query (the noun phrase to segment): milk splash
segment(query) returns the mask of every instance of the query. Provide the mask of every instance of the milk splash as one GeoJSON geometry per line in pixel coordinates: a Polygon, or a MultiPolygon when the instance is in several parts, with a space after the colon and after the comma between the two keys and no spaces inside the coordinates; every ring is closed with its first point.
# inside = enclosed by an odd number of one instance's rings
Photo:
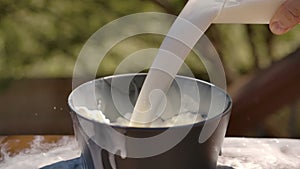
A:
{"type": "Polygon", "coordinates": [[[225,2],[208,0],[190,0],[186,5],[170,29],[160,48],[156,57],[148,73],[132,114],[130,125],[133,126],[148,126],[163,113],[158,110],[163,110],[165,99],[162,95],[165,95],[169,88],[172,82],[188,54],[219,13],[225,2]]]}
{"type": "Polygon", "coordinates": [[[268,23],[275,11],[284,0],[190,0],[186,5],[172,26],[163,42],[153,63],[149,71],[136,104],[131,119],[130,126],[147,126],[162,114],[161,110],[166,102],[162,96],[167,92],[175,76],[179,70],[186,57],[199,39],[212,23],[268,23]]]}
{"type": "MultiPolygon", "coordinates": [[[[161,114],[157,109],[164,109],[164,105],[165,101],[163,97],[168,90],[173,80],[185,58],[190,51],[209,26],[213,22],[217,19],[219,14],[225,12],[225,8],[231,9],[235,8],[235,2],[241,2],[237,4],[241,4],[247,1],[239,0],[228,0],[229,4],[224,5],[225,0],[190,0],[174,23],[169,31],[167,36],[163,42],[149,72],[141,92],[131,119],[131,126],[149,127],[151,122],[155,121],[161,114]]],[[[129,17],[122,17],[109,26],[105,26],[93,35],[79,55],[82,62],[89,64],[87,74],[98,66],[99,61],[103,59],[104,55],[111,47],[127,37],[142,33],[157,32],[147,28],[146,31],[144,29],[130,30],[125,33],[119,31],[120,28],[117,23],[125,18],[125,23],[132,25],[132,23],[145,23],[145,17],[138,18],[133,15],[129,17]],[[117,31],[121,32],[117,36],[113,36],[117,31]],[[99,45],[100,41],[102,43],[107,42],[103,45],[99,45]],[[110,26],[116,24],[111,28],[110,26]],[[133,21],[131,18],[135,18],[133,21]]],[[[151,152],[143,151],[139,154],[131,154],[127,153],[125,147],[118,143],[113,142],[112,144],[121,145],[120,147],[112,147],[104,142],[97,143],[100,147],[105,148],[111,153],[115,153],[118,148],[128,157],[132,157],[137,158],[153,156],[163,152],[167,150],[178,143],[174,139],[170,140],[166,139],[169,145],[157,146],[160,149],[151,152]]],[[[122,139],[128,139],[127,143],[136,143],[145,146],[147,141],[153,143],[157,145],[161,143],[162,137],[158,137],[154,139],[150,138],[144,140],[140,139],[134,140],[117,132],[109,126],[103,125],[109,129],[106,130],[109,140],[115,131],[118,138],[113,140],[119,141],[123,143],[122,139]]],[[[86,68],[86,64],[76,64],[74,76],[81,75],[83,68],[86,68]]],[[[84,122],[79,122],[83,127],[84,131],[88,133],[92,131],[100,135],[98,131],[93,131],[93,125],[86,127],[84,122]]],[[[200,136],[199,138],[208,138],[210,132],[201,132],[206,133],[205,137],[200,136]]],[[[91,99],[93,103],[96,99],[90,96],[87,100],[91,99]]],[[[259,6],[259,2],[264,0],[247,0],[250,1],[256,1],[259,6]]],[[[78,83],[73,78],[73,86],[78,83]]],[[[179,140],[185,136],[175,136],[179,140]]],[[[87,93],[96,93],[93,89],[87,93]]],[[[215,108],[212,112],[221,112],[215,108]]],[[[104,116],[96,116],[104,120],[104,116]]],[[[88,134],[95,142],[98,138],[93,138],[88,134]]],[[[212,118],[208,113],[207,119],[212,118]]],[[[148,16],[144,14],[139,14],[139,16],[148,16]]],[[[200,144],[205,139],[199,140],[200,144]]],[[[215,99],[224,99],[222,98],[216,97],[215,99]]],[[[165,137],[167,132],[163,132],[165,137]]],[[[220,104],[219,109],[223,106],[220,104]]],[[[214,100],[217,102],[220,100],[214,100]]],[[[206,131],[204,127],[203,131],[206,131]]]]}
{"type": "Polygon", "coordinates": [[[17,154],[12,156],[12,155],[8,153],[8,149],[10,148],[5,145],[2,145],[0,151],[3,155],[3,159],[0,162],[0,169],[18,169],[22,168],[27,169],[35,169],[43,167],[47,165],[55,163],[59,161],[72,159],[80,156],[80,151],[77,144],[76,140],[72,137],[68,136],[64,136],[59,140],[55,143],[44,143],[44,136],[35,136],[33,141],[30,144],[30,148],[23,150],[17,154]]]}

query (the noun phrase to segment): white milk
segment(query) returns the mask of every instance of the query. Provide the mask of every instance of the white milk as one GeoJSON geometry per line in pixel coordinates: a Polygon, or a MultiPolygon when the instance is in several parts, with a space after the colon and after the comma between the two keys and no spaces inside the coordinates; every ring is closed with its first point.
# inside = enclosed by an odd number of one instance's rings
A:
{"type": "Polygon", "coordinates": [[[186,5],[178,17],[173,24],[162,44],[156,57],[148,73],[134,109],[131,119],[130,126],[149,126],[152,121],[159,117],[163,109],[166,102],[162,96],[162,94],[166,93],[170,86],[174,78],[191,49],[196,43],[207,29],[218,14],[223,5],[223,2],[214,2],[211,0],[190,0],[186,5]],[[180,41],[173,39],[175,38],[180,40],[180,41]],[[187,46],[180,42],[184,42],[187,46]],[[189,22],[194,24],[195,25],[189,24],[189,22]]]}
{"type": "MultiPolygon", "coordinates": [[[[181,125],[186,125],[191,124],[194,122],[200,122],[205,120],[206,119],[198,114],[200,113],[187,111],[186,112],[182,112],[178,114],[174,114],[174,116],[167,118],[160,117],[154,120],[149,126],[150,127],[171,127],[181,125]]],[[[115,119],[108,119],[101,110],[95,109],[88,109],[87,107],[83,106],[78,106],[80,107],[75,107],[79,114],[89,119],[91,119],[101,123],[103,123],[111,125],[125,126],[129,126],[130,121],[127,119],[130,119],[131,114],[129,113],[125,114],[125,117],[121,116],[115,119]]]]}
{"type": "Polygon", "coordinates": [[[160,116],[166,102],[165,98],[163,97],[169,88],[175,76],[180,68],[186,57],[197,42],[210,25],[212,22],[221,23],[268,23],[275,11],[282,2],[284,0],[189,0],[177,19],[175,21],[163,42],[146,78],[132,115],[130,125],[133,126],[150,126],[150,123],[160,116]],[[180,43],[180,41],[185,43],[186,45],[180,43]],[[180,40],[174,40],[174,38],[180,40]],[[193,23],[194,25],[188,24],[193,23]]]}

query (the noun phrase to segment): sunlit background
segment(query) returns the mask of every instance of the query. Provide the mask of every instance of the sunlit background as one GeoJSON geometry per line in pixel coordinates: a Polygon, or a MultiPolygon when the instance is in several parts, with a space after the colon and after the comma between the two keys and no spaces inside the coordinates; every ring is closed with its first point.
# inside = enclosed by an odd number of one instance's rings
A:
{"type": "MultiPolygon", "coordinates": [[[[78,0],[30,0],[26,1],[14,0],[0,0],[0,103],[2,110],[0,108],[0,134],[41,133],[52,132],[62,127],[61,133],[68,133],[70,121],[65,123],[68,116],[66,96],[71,89],[70,80],[76,59],[83,45],[92,34],[104,25],[120,17],[137,12],[164,12],[177,15],[183,7],[186,1],[182,0],[91,0],[84,1],[78,0]],[[33,128],[38,126],[45,126],[38,130],[33,128]]],[[[299,80],[293,75],[276,75],[278,69],[286,70],[290,74],[298,73],[292,65],[284,64],[300,60],[290,55],[295,51],[300,59],[300,26],[282,36],[277,36],[272,34],[266,25],[217,24],[213,24],[209,29],[206,34],[219,52],[226,73],[228,89],[234,100],[234,105],[229,134],[243,136],[274,137],[300,137],[300,113],[299,90],[285,90],[292,84],[299,84],[299,80]],[[273,89],[271,95],[268,91],[269,87],[273,89]],[[243,118],[237,115],[245,113],[243,118]],[[283,99],[278,101],[277,97],[283,99]],[[298,92],[298,96],[294,94],[298,92]]],[[[130,38],[114,47],[108,54],[100,65],[101,69],[98,73],[99,77],[113,74],[115,68],[127,55],[140,49],[159,46],[164,37],[157,35],[144,35],[130,38]]],[[[200,60],[191,54],[186,61],[197,78],[207,80],[206,72],[200,60]]]]}

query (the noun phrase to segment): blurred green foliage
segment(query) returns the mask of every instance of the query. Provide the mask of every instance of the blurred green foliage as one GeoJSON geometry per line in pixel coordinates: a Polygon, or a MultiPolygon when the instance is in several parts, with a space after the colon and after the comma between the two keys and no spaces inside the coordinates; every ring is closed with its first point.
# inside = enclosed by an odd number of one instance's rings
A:
{"type": "MultiPolygon", "coordinates": [[[[11,79],[43,77],[71,77],[76,59],[80,51],[84,44],[93,33],[106,24],[122,16],[139,12],[165,12],[173,14],[178,14],[185,4],[186,0],[81,0],[0,0],[0,90],[5,89],[11,79]]],[[[206,33],[218,51],[221,57],[229,84],[237,80],[242,76],[270,66],[273,62],[282,58],[298,48],[300,44],[300,27],[298,26],[287,34],[282,36],[275,36],[269,30],[267,25],[217,24],[219,25],[212,25],[206,33]]],[[[144,35],[129,38],[112,48],[100,65],[101,69],[98,73],[99,76],[112,74],[117,65],[129,54],[140,49],[152,47],[158,48],[164,37],[157,35],[144,35]]],[[[206,71],[201,62],[195,55],[191,54],[186,61],[187,65],[191,68],[196,76],[207,80],[206,71]]],[[[270,124],[274,124],[274,121],[281,122],[282,116],[286,110],[282,109],[279,116],[274,116],[270,124]]],[[[284,116],[286,124],[288,121],[287,116],[284,116]]]]}
{"type": "Polygon", "coordinates": [[[149,1],[130,0],[126,1],[114,0],[106,1],[102,0],[94,1],[90,0],[86,1],[74,0],[68,0],[64,1],[58,0],[33,0],[29,1],[7,0],[1,0],[0,6],[0,77],[13,77],[17,78],[26,77],[48,77],[71,76],[76,58],[83,45],[92,34],[102,26],[113,20],[125,15],[138,12],[153,11],[159,11],[159,8],[149,1]]]}
{"type": "MultiPolygon", "coordinates": [[[[151,0],[111,0],[107,1],[101,0],[88,0],[84,1],[78,0],[28,0],[24,1],[12,0],[2,0],[0,3],[0,78],[47,77],[68,77],[72,76],[73,67],[80,50],[89,37],[96,31],[104,25],[120,17],[133,13],[154,11],[178,14],[183,7],[186,1],[182,0],[167,1],[151,0]]],[[[300,40],[299,27],[283,36],[276,36],[271,34],[266,25],[255,25],[221,24],[211,26],[207,33],[221,55],[229,82],[235,79],[254,70],[264,68],[268,66],[273,62],[283,57],[299,47],[300,40]]],[[[107,56],[101,66],[103,72],[99,71],[99,75],[105,75],[112,74],[117,64],[127,55],[134,51],[148,47],[158,47],[164,37],[154,35],[152,36],[146,35],[142,37],[133,37],[122,44],[117,46],[107,56]]],[[[186,62],[192,69],[197,76],[205,76],[205,70],[200,61],[192,55],[187,58],[186,62]]]]}

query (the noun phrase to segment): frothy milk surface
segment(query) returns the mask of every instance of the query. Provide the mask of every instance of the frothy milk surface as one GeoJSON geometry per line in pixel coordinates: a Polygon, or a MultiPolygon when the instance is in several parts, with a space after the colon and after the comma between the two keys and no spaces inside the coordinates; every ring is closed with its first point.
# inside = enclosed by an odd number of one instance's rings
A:
{"type": "Polygon", "coordinates": [[[173,24],[164,40],[152,65],[148,73],[132,114],[130,125],[133,126],[141,126],[148,127],[152,121],[157,118],[157,115],[166,102],[162,96],[167,92],[172,82],[184,61],[186,57],[197,42],[210,25],[214,19],[218,14],[224,3],[222,1],[202,0],[190,0],[186,5],[178,17],[173,24]]]}
{"type": "MultiPolygon", "coordinates": [[[[152,128],[159,127],[171,127],[176,126],[193,124],[194,123],[204,121],[206,117],[200,114],[201,113],[189,112],[184,112],[173,116],[174,117],[167,118],[161,117],[156,119],[150,123],[148,127],[154,127],[152,128]]],[[[87,107],[81,106],[77,106],[79,107],[75,107],[79,114],[80,114],[85,117],[96,121],[102,123],[112,125],[125,126],[129,126],[131,113],[127,113],[124,117],[122,116],[117,117],[119,118],[113,119],[108,119],[102,111],[98,109],[88,109],[87,107]]]]}

